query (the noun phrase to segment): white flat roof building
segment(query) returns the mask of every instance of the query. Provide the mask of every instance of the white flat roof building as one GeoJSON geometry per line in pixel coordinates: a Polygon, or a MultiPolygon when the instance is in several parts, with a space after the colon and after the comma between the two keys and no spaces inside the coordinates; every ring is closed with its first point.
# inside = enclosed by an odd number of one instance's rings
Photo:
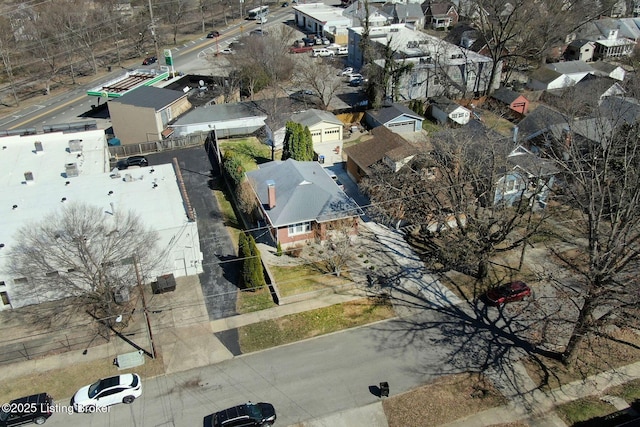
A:
{"type": "Polygon", "coordinates": [[[97,130],[65,134],[57,133],[0,138],[0,166],[4,172],[1,183],[3,190],[0,194],[0,245],[0,310],[38,303],[54,298],[41,296],[36,300],[23,294],[6,272],[6,263],[13,244],[16,231],[27,224],[38,222],[65,204],[79,202],[100,207],[107,216],[119,209],[136,212],[145,225],[158,233],[158,250],[165,253],[162,262],[145,276],[150,282],[160,275],[173,273],[176,277],[200,273],[202,269],[198,230],[196,221],[188,217],[173,165],[169,164],[109,172],[109,163],[104,132],[97,130]]]}

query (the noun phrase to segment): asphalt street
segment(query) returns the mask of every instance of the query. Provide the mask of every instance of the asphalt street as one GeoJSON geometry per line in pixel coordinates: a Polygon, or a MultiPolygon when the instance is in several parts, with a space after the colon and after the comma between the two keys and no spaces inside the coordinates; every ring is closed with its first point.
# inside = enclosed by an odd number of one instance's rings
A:
{"type": "MultiPolygon", "coordinates": [[[[439,341],[443,338],[436,327],[423,331],[419,339],[407,339],[406,323],[392,320],[238,357],[218,364],[171,375],[143,380],[143,396],[130,405],[121,404],[111,407],[108,413],[84,414],[56,414],[47,422],[47,426],[189,426],[202,425],[204,417],[218,410],[247,401],[266,401],[274,404],[278,417],[277,425],[286,426],[379,401],[375,387],[382,381],[388,381],[392,395],[410,390],[440,375],[451,373],[453,368],[447,362],[451,355],[446,346],[435,346],[431,344],[433,340],[439,341]]],[[[450,321],[437,312],[429,312],[433,325],[450,321]]]]}

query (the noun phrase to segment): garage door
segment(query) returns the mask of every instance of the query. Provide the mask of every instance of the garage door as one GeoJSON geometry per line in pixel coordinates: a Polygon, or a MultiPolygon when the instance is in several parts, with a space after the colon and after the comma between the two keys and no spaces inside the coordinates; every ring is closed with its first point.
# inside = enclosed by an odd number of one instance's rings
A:
{"type": "Polygon", "coordinates": [[[409,132],[413,132],[414,130],[414,121],[406,121],[402,122],[392,123],[387,124],[387,127],[392,131],[398,133],[409,132]]]}

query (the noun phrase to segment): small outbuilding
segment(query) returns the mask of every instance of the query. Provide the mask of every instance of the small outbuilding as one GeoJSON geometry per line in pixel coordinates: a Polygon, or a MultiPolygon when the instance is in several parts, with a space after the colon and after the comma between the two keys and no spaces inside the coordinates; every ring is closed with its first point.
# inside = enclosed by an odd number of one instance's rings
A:
{"type": "Polygon", "coordinates": [[[471,115],[471,111],[468,109],[445,97],[434,97],[429,99],[431,116],[440,124],[450,124],[463,125],[469,122],[471,115]]]}
{"type": "Polygon", "coordinates": [[[502,110],[504,109],[513,116],[517,117],[521,117],[527,114],[529,107],[529,100],[519,93],[511,89],[502,86],[491,95],[491,102],[497,109],[502,110]]]}
{"type": "Polygon", "coordinates": [[[419,132],[422,128],[423,117],[401,104],[395,103],[385,106],[379,109],[367,111],[365,115],[365,122],[370,128],[374,128],[378,126],[384,126],[396,133],[415,132],[419,132]]]}

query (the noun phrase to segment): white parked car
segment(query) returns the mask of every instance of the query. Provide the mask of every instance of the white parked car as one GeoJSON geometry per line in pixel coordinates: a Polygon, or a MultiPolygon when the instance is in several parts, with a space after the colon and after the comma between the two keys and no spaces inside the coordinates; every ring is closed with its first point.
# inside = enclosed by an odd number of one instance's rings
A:
{"type": "Polygon", "coordinates": [[[101,408],[120,403],[130,404],[142,394],[142,386],[139,374],[124,374],[117,376],[101,379],[90,385],[85,386],[76,392],[71,402],[75,412],[94,412],[97,408],[101,408]]]}
{"type": "Polygon", "coordinates": [[[336,50],[336,54],[339,55],[347,55],[348,53],[348,47],[344,46],[346,47],[338,47],[336,50]]]}
{"type": "Polygon", "coordinates": [[[234,54],[235,52],[230,48],[223,48],[225,49],[221,49],[219,53],[222,54],[234,54]]]}
{"type": "Polygon", "coordinates": [[[335,53],[331,50],[325,48],[321,48],[319,49],[313,49],[312,54],[313,57],[331,57],[335,55],[335,53]]]}
{"type": "Polygon", "coordinates": [[[361,75],[363,74],[355,73],[344,74],[346,82],[350,82],[357,79],[364,80],[364,77],[361,75]]]}
{"type": "Polygon", "coordinates": [[[345,76],[353,73],[354,71],[353,67],[347,67],[337,73],[337,76],[345,76]]]}

